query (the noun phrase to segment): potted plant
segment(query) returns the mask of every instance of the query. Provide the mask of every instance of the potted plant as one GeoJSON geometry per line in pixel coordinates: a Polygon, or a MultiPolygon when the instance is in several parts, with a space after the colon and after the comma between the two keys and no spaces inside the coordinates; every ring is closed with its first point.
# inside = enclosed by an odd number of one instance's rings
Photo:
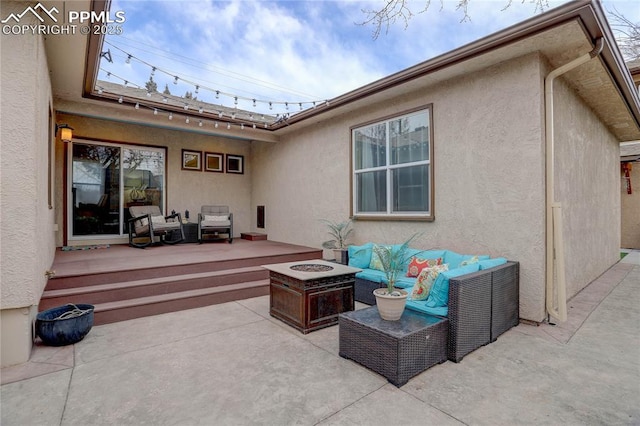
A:
{"type": "Polygon", "coordinates": [[[376,289],[373,291],[380,316],[385,320],[395,321],[400,319],[405,308],[406,300],[409,293],[405,290],[394,288],[394,286],[399,274],[405,273],[405,267],[413,253],[409,249],[409,245],[419,234],[414,234],[399,247],[395,246],[379,245],[374,246],[373,250],[375,255],[379,258],[381,269],[385,274],[387,282],[386,287],[376,289]]]}
{"type": "Polygon", "coordinates": [[[335,260],[340,263],[343,263],[344,256],[343,254],[347,249],[348,245],[347,241],[353,232],[352,222],[350,219],[343,222],[334,222],[327,220],[322,220],[328,227],[328,232],[332,239],[322,243],[322,247],[326,249],[332,249],[334,252],[335,260]]]}

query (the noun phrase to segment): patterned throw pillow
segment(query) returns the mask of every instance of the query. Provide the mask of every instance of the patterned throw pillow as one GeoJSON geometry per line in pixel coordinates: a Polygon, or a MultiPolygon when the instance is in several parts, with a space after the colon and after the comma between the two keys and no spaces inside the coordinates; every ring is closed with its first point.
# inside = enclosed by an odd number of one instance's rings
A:
{"type": "Polygon", "coordinates": [[[423,269],[439,265],[442,265],[443,260],[442,258],[432,259],[422,259],[414,256],[411,260],[410,264],[409,264],[406,276],[409,277],[417,277],[423,269]]]}
{"type": "Polygon", "coordinates": [[[371,261],[369,267],[369,269],[379,270],[384,272],[384,267],[383,269],[382,263],[378,254],[378,250],[380,250],[376,247],[385,247],[390,250],[393,248],[390,246],[380,246],[376,244],[373,245],[371,261]]]}
{"type": "Polygon", "coordinates": [[[418,277],[412,291],[411,300],[426,300],[428,297],[430,289],[440,273],[448,270],[448,264],[443,264],[441,265],[437,265],[423,269],[418,276],[418,277]]]}
{"type": "Polygon", "coordinates": [[[479,261],[479,257],[476,255],[471,258],[461,262],[459,266],[461,267],[480,262],[479,261]]]}

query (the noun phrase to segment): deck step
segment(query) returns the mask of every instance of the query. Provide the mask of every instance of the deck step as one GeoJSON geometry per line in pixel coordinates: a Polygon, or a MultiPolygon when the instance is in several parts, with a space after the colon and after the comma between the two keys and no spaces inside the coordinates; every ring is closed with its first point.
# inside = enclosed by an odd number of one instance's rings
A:
{"type": "Polygon", "coordinates": [[[162,246],[147,250],[139,250],[124,246],[112,246],[109,251],[92,252],[84,251],[60,253],[53,267],[59,272],[48,281],[39,304],[40,311],[71,303],[82,303],[95,305],[94,325],[105,324],[141,317],[261,296],[269,294],[269,271],[259,265],[317,259],[322,257],[322,250],[313,248],[269,241],[252,241],[240,240],[231,245],[188,245],[167,247],[162,246]]]}
{"type": "Polygon", "coordinates": [[[111,302],[96,304],[94,312],[94,325],[100,325],[153,315],[206,306],[254,297],[269,295],[269,279],[259,280],[216,287],[191,290],[111,302]]]}
{"type": "Polygon", "coordinates": [[[43,310],[69,303],[85,303],[96,304],[162,294],[172,293],[203,288],[222,286],[244,282],[254,281],[268,278],[268,271],[260,267],[247,267],[227,270],[190,274],[121,282],[44,291],[40,304],[40,309],[43,310]]]}

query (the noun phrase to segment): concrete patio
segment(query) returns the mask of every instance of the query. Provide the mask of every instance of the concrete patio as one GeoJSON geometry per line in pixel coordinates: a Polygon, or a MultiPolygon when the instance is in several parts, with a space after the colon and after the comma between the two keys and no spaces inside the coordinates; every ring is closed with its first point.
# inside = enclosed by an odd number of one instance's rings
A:
{"type": "Polygon", "coordinates": [[[59,348],[36,346],[29,363],[2,369],[1,406],[1,425],[149,424],[266,425],[390,425],[461,424],[485,425],[542,424],[585,425],[600,424],[617,425],[640,424],[640,252],[634,251],[579,293],[568,303],[569,321],[556,326],[519,324],[492,343],[466,356],[459,365],[448,361],[424,372],[399,389],[380,376],[338,355],[338,326],[303,335],[269,316],[267,296],[94,327],[86,338],[76,345],[59,348]]]}

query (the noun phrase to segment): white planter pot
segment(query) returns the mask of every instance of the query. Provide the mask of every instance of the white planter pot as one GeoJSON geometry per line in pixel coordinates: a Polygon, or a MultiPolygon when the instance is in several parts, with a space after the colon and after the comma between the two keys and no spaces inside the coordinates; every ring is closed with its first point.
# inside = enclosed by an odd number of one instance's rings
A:
{"type": "Polygon", "coordinates": [[[396,289],[402,295],[398,296],[391,296],[387,294],[386,288],[380,288],[373,291],[376,301],[379,313],[382,319],[392,321],[399,320],[405,308],[408,292],[404,290],[396,289]]]}

